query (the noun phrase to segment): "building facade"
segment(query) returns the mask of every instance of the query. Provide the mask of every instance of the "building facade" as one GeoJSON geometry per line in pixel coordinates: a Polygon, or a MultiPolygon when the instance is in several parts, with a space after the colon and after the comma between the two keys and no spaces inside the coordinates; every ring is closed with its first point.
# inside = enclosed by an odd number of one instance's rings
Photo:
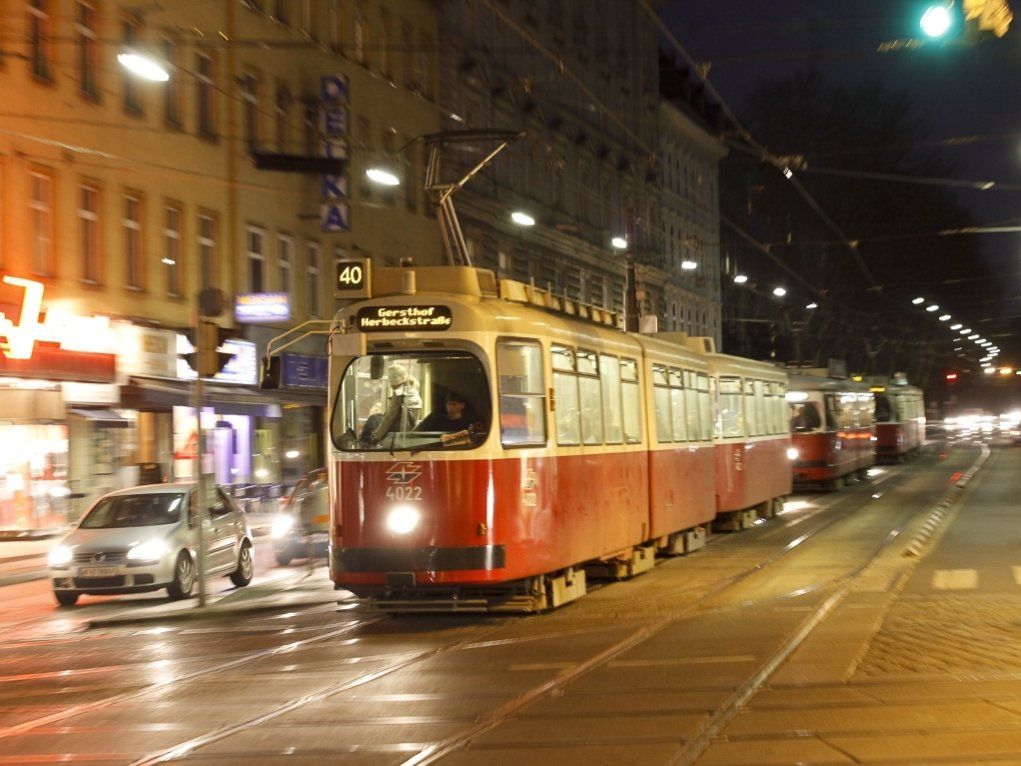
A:
{"type": "Polygon", "coordinates": [[[199,289],[217,287],[228,296],[228,311],[214,320],[238,336],[225,347],[235,357],[209,385],[202,416],[207,435],[206,468],[223,484],[268,484],[291,480],[324,460],[325,350],[322,336],[312,336],[290,348],[280,392],[259,392],[256,369],[269,339],[308,320],[331,318],[337,306],[332,288],[336,260],[364,256],[388,265],[406,256],[427,264],[441,259],[437,228],[421,189],[424,156],[419,146],[397,154],[409,138],[438,130],[437,6],[429,1],[288,0],[145,5],[134,11],[103,0],[9,0],[3,3],[0,63],[0,312],[0,528],[33,529],[72,521],[97,494],[122,486],[194,475],[197,437],[189,381],[194,375],[183,361],[199,289]],[[396,158],[408,183],[383,194],[362,181],[367,163],[396,158]],[[121,66],[117,56],[130,51],[160,60],[171,75],[163,84],[142,80],[121,66]],[[235,297],[274,295],[274,316],[235,322],[235,297]]]}

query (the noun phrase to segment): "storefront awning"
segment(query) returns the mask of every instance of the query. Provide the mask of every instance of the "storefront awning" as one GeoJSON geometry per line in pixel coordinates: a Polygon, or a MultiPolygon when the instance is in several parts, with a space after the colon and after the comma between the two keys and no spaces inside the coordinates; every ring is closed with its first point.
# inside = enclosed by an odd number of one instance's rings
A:
{"type": "MultiPolygon", "coordinates": [[[[121,387],[121,404],[122,408],[149,411],[166,410],[173,406],[193,406],[192,386],[187,382],[130,377],[130,384],[121,387]]],[[[246,388],[205,384],[204,389],[203,406],[213,408],[218,414],[243,415],[271,418],[281,418],[281,406],[276,400],[246,388]]]]}
{"type": "Polygon", "coordinates": [[[129,424],[127,420],[112,410],[108,409],[95,409],[73,408],[69,410],[70,414],[87,419],[97,425],[102,427],[113,428],[127,428],[129,424]]]}

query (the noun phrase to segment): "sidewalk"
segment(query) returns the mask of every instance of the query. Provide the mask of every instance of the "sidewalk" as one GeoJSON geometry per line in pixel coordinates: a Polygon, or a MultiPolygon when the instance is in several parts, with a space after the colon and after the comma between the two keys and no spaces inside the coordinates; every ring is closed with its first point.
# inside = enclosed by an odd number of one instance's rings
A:
{"type": "Polygon", "coordinates": [[[206,618],[210,617],[335,603],[352,597],[347,591],[336,591],[325,567],[321,565],[310,572],[306,569],[291,569],[269,580],[257,581],[245,588],[230,588],[217,592],[217,588],[222,587],[218,582],[210,590],[204,607],[199,606],[197,595],[185,600],[152,603],[112,615],[88,620],[89,628],[107,627],[148,622],[206,618]]]}
{"type": "Polygon", "coordinates": [[[46,578],[48,574],[47,563],[47,554],[60,538],[59,536],[40,539],[0,539],[0,587],[46,578]]]}

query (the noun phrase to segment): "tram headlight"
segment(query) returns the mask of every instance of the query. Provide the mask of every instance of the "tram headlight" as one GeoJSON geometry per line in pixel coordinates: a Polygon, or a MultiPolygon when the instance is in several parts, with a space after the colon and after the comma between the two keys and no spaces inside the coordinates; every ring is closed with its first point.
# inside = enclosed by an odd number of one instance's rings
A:
{"type": "Polygon", "coordinates": [[[787,450],[787,456],[789,460],[793,461],[797,460],[799,456],[799,452],[797,448],[793,447],[789,447],[787,450]]]}
{"type": "Polygon", "coordinates": [[[277,539],[281,538],[287,535],[294,526],[295,521],[293,516],[288,514],[278,515],[273,522],[271,528],[271,534],[272,538],[277,539]]]}
{"type": "Polygon", "coordinates": [[[389,513],[386,520],[386,524],[389,530],[396,534],[408,534],[417,526],[420,519],[420,512],[412,506],[402,505],[393,508],[389,513]]]}

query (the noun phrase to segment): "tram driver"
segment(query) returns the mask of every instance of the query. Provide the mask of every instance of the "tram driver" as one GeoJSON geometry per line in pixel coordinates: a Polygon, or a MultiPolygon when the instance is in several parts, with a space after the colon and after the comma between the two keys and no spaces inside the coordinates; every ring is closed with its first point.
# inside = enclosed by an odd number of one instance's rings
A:
{"type": "Polygon", "coordinates": [[[815,403],[811,402],[807,402],[799,406],[791,419],[791,430],[795,432],[813,431],[821,427],[821,417],[815,403]]]}
{"type": "Polygon", "coordinates": [[[464,397],[456,391],[450,390],[445,395],[443,411],[436,409],[423,419],[414,430],[421,432],[434,432],[451,433],[466,430],[479,419],[475,414],[464,397]]]}

